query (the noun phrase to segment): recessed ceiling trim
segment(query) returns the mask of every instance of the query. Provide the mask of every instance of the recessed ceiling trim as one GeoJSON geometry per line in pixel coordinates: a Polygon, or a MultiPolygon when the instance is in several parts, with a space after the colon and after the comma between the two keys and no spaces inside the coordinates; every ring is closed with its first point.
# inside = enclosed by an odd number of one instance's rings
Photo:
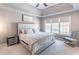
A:
{"type": "Polygon", "coordinates": [[[40,10],[42,10],[55,5],[59,3],[45,3],[47,4],[47,8],[46,5],[45,7],[43,3],[40,4],[40,2],[38,7],[35,6],[39,3],[27,3],[30,5],[40,10]]]}
{"type": "Polygon", "coordinates": [[[53,16],[66,13],[70,12],[79,11],[77,10],[69,10],[65,11],[59,12],[52,14],[50,14],[42,16],[40,17],[46,17],[53,16]]]}
{"type": "Polygon", "coordinates": [[[29,5],[39,10],[41,10],[28,3],[27,4],[29,5]]]}

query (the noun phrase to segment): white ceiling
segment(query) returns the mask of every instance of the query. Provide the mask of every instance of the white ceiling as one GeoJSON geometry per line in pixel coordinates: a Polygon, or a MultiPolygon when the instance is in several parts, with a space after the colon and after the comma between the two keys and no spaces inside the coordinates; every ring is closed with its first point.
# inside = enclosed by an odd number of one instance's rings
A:
{"type": "Polygon", "coordinates": [[[47,6],[46,8],[43,3],[39,3],[39,4],[39,6],[37,7],[36,6],[38,3],[28,3],[31,5],[34,7],[35,7],[39,9],[43,9],[47,8],[51,6],[53,6],[57,4],[59,3],[47,3],[46,2],[47,6]]]}

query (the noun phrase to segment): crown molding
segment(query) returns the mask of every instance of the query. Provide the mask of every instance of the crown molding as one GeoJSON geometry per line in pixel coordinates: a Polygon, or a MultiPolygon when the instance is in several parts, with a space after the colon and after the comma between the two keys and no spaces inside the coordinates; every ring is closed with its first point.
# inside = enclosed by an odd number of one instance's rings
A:
{"type": "Polygon", "coordinates": [[[77,10],[71,9],[73,10],[69,10],[60,12],[55,13],[42,16],[39,17],[43,17],[41,18],[46,17],[53,16],[63,14],[71,12],[79,11],[79,10],[77,10]]]}

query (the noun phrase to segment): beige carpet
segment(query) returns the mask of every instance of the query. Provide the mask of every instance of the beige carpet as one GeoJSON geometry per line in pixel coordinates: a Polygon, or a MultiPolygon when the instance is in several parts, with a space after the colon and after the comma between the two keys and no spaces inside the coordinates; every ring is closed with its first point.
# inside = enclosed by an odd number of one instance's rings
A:
{"type": "Polygon", "coordinates": [[[29,55],[30,54],[21,44],[11,45],[13,46],[8,46],[5,44],[1,44],[0,47],[0,55],[29,55]]]}
{"type": "MultiPolygon", "coordinates": [[[[56,42],[48,48],[41,53],[40,55],[75,55],[79,54],[79,47],[74,47],[74,48],[69,46],[62,41],[58,40],[56,40],[56,42]]],[[[1,44],[0,47],[0,55],[30,55],[30,53],[20,44],[18,44],[11,46],[8,47],[6,44],[1,44]]]]}
{"type": "Polygon", "coordinates": [[[55,44],[54,44],[40,54],[45,55],[43,54],[48,55],[77,55],[78,54],[79,56],[79,47],[72,47],[66,44],[62,41],[58,40],[56,40],[55,44]]]}

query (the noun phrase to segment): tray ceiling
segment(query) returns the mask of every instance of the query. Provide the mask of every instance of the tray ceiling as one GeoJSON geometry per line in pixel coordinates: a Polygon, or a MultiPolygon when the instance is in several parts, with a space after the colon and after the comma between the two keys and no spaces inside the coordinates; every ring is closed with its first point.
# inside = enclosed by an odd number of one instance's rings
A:
{"type": "Polygon", "coordinates": [[[47,7],[43,5],[45,4],[41,3],[40,2],[38,7],[35,6],[38,4],[38,3],[28,3],[31,5],[36,8],[40,9],[44,9],[50,7],[51,6],[53,6],[59,3],[46,3],[47,7]]]}

